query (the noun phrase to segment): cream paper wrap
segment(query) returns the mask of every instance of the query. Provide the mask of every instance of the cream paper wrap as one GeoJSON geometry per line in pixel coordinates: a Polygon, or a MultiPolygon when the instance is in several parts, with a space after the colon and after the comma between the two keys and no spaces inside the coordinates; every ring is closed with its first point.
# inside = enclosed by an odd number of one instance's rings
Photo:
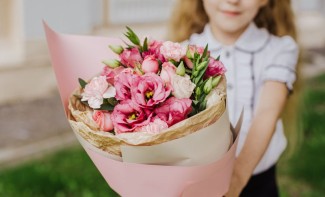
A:
{"type": "Polygon", "coordinates": [[[228,114],[226,108],[226,81],[224,76],[213,92],[217,94],[219,99],[213,99],[217,101],[212,106],[196,115],[182,121],[174,125],[158,134],[152,134],[141,132],[126,133],[114,135],[110,133],[101,131],[91,118],[92,110],[81,103],[74,95],[80,94],[80,89],[76,90],[70,98],[69,103],[69,114],[68,112],[69,123],[75,132],[92,145],[110,154],[122,157],[122,160],[128,162],[149,164],[190,166],[195,165],[207,164],[217,160],[227,152],[232,142],[232,134],[230,130],[228,114]]]}

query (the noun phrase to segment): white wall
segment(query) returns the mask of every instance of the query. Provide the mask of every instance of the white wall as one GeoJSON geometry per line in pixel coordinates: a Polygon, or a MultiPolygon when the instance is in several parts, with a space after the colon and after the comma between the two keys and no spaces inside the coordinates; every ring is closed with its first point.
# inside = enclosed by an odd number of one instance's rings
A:
{"type": "Polygon", "coordinates": [[[109,19],[111,23],[116,24],[144,23],[148,23],[161,22],[168,20],[171,14],[172,8],[176,0],[109,0],[110,4],[109,5],[109,19]]]}
{"type": "Polygon", "coordinates": [[[102,0],[22,0],[24,3],[23,17],[24,19],[24,28],[25,36],[27,40],[31,39],[35,39],[44,38],[44,33],[42,25],[42,21],[43,19],[53,28],[58,31],[65,33],[89,33],[95,25],[100,23],[101,17],[101,4],[102,0]]]}

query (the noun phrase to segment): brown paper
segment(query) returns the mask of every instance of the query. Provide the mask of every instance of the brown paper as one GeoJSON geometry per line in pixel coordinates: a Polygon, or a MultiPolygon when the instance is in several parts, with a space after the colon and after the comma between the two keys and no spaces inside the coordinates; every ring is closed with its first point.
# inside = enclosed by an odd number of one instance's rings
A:
{"type": "MultiPolygon", "coordinates": [[[[108,132],[100,131],[92,119],[91,116],[92,111],[80,102],[75,96],[71,96],[69,102],[69,115],[68,113],[69,122],[74,131],[80,135],[84,139],[94,146],[106,152],[114,155],[121,156],[121,145],[142,146],[148,146],[155,145],[181,138],[195,132],[200,132],[200,130],[216,122],[226,110],[226,81],[224,75],[216,89],[220,97],[220,99],[212,106],[196,115],[182,121],[172,126],[161,133],[157,134],[150,134],[142,132],[127,133],[115,135],[108,132]]],[[[79,94],[81,90],[76,90],[72,95],[79,94]]]]}

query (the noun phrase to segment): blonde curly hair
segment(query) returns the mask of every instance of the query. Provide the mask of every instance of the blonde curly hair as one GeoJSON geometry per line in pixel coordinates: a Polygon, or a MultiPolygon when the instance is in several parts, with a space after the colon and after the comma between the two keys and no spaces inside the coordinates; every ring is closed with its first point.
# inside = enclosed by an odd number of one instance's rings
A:
{"type": "MultiPolygon", "coordinates": [[[[178,0],[176,3],[169,26],[169,32],[168,39],[179,42],[187,39],[194,33],[202,33],[204,26],[210,21],[204,9],[203,2],[202,0],[178,0]]],[[[261,28],[263,27],[267,29],[271,34],[278,36],[289,35],[295,39],[297,38],[296,28],[295,28],[293,12],[291,6],[291,0],[269,0],[267,4],[260,9],[254,20],[257,26],[261,28]]]]}

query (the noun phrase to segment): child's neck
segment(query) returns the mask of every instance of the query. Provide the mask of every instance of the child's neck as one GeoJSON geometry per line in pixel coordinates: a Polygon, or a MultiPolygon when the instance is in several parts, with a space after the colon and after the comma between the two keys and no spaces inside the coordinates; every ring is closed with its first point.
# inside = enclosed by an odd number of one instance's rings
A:
{"type": "Polygon", "coordinates": [[[233,32],[227,32],[222,30],[215,26],[211,25],[211,29],[212,33],[216,40],[222,44],[222,45],[229,46],[234,45],[239,38],[244,32],[248,26],[248,25],[242,28],[237,31],[233,32]]]}

